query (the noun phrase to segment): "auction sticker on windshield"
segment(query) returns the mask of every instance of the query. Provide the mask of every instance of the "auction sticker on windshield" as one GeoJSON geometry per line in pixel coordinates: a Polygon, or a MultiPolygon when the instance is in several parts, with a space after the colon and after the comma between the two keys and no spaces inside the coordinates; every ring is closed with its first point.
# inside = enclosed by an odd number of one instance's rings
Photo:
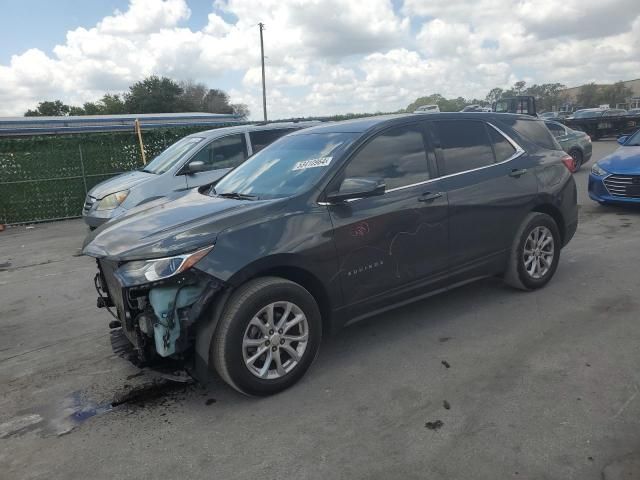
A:
{"type": "Polygon", "coordinates": [[[294,171],[307,169],[312,168],[328,166],[333,158],[329,156],[327,157],[321,157],[298,162],[295,164],[292,170],[294,171]]]}

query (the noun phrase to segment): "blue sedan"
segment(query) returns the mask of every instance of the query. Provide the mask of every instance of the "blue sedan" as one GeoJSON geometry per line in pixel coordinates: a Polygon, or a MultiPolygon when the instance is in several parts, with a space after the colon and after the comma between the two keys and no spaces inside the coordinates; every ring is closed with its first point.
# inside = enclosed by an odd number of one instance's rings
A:
{"type": "Polygon", "coordinates": [[[640,129],[633,134],[618,138],[618,142],[621,146],[614,152],[594,164],[589,175],[588,189],[590,198],[603,204],[612,203],[631,203],[640,204],[640,129]]]}

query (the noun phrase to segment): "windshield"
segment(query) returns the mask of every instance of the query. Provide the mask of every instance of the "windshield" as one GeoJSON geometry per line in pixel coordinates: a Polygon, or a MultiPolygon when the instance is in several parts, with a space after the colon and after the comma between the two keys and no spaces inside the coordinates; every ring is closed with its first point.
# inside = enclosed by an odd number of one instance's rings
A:
{"type": "Polygon", "coordinates": [[[201,137],[186,137],[173,144],[153,159],[150,163],[146,165],[143,171],[156,174],[161,174],[167,171],[171,168],[184,157],[186,153],[190,151],[204,139],[201,137]]]}
{"type": "Polygon", "coordinates": [[[356,133],[310,133],[284,137],[259,152],[220,180],[211,193],[219,195],[249,196],[259,198],[278,198],[294,195],[313,185],[327,170],[334,159],[360,135],[356,133]]]}
{"type": "Polygon", "coordinates": [[[627,140],[624,144],[626,146],[640,146],[640,129],[633,134],[627,140]]]}
{"type": "Polygon", "coordinates": [[[574,118],[589,118],[603,116],[601,115],[605,112],[600,110],[596,110],[594,111],[578,111],[574,113],[574,118]]]}

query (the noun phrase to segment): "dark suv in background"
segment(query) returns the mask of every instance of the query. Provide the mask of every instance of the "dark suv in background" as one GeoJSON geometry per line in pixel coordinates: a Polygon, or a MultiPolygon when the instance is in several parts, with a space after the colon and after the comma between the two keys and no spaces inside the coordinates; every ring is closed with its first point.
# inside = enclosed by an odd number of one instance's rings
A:
{"type": "Polygon", "coordinates": [[[101,306],[114,307],[121,327],[143,361],[153,362],[156,357],[170,357],[215,369],[228,384],[248,395],[268,395],[285,389],[301,378],[316,357],[322,336],[366,316],[487,276],[503,276],[508,284],[530,291],[549,283],[558,265],[561,248],[569,242],[577,228],[576,186],[568,168],[574,160],[563,152],[542,121],[523,115],[486,113],[442,113],[434,116],[412,115],[386,116],[326,124],[289,134],[259,152],[207,190],[194,191],[173,202],[161,201],[138,213],[135,209],[87,237],[83,252],[98,259],[96,282],[101,306]]]}

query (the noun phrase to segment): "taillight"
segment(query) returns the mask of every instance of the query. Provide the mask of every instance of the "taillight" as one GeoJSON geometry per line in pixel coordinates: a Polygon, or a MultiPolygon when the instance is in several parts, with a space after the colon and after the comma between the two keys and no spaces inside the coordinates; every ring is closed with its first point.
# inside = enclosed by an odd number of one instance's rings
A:
{"type": "Polygon", "coordinates": [[[577,165],[575,159],[569,155],[564,155],[561,160],[569,171],[573,174],[576,170],[577,165]]]}

